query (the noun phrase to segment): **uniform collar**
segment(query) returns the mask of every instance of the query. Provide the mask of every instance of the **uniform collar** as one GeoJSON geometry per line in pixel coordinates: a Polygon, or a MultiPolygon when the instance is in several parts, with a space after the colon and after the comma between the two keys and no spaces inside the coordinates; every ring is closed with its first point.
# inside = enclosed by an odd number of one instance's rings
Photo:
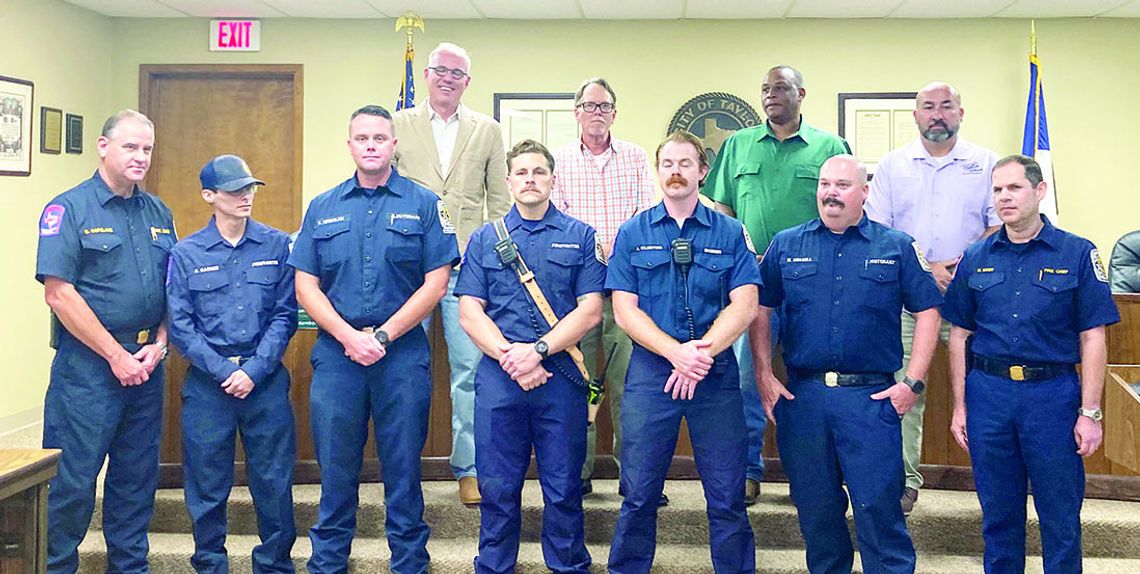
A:
{"type": "MultiPolygon", "coordinates": [[[[548,226],[560,230],[564,230],[566,226],[565,217],[551,202],[537,229],[541,229],[548,226]]],[[[522,225],[523,219],[517,208],[517,205],[513,205],[504,217],[504,221],[509,231],[513,231],[522,225]]]]}
{"type": "MultiPolygon", "coordinates": [[[[393,165],[391,173],[386,184],[377,188],[377,191],[387,191],[399,197],[403,196],[409,185],[409,181],[399,174],[393,165]]],[[[343,198],[355,192],[363,192],[368,188],[364,188],[359,185],[356,174],[355,174],[338,186],[338,197],[343,198]]]]}
{"type": "MultiPolygon", "coordinates": [[[[110,200],[116,197],[121,197],[114,193],[103,179],[97,169],[91,179],[95,184],[95,191],[96,197],[101,206],[105,206],[110,200]]],[[[133,187],[131,196],[123,199],[132,199],[139,196],[141,192],[137,184],[133,187]]]]}
{"type": "MultiPolygon", "coordinates": [[[[237,245],[241,245],[244,241],[248,240],[257,243],[262,243],[266,227],[250,218],[247,222],[243,237],[239,240],[237,245]]],[[[212,216],[204,230],[204,238],[207,248],[215,246],[225,241],[218,230],[215,217],[212,216]]]]}
{"type": "MultiPolygon", "coordinates": [[[[1049,220],[1044,214],[1039,214],[1042,220],[1044,225],[1037,235],[1026,244],[1030,244],[1039,241],[1047,245],[1051,248],[1055,250],[1060,247],[1061,237],[1061,233],[1049,220]]],[[[1002,225],[999,230],[995,235],[995,244],[1003,244],[1007,246],[1011,246],[1016,245],[1009,240],[1005,225],[1002,225]]]]}
{"type": "MultiPolygon", "coordinates": [[[[800,126],[796,133],[793,134],[784,140],[785,141],[798,138],[810,146],[812,142],[814,129],[809,126],[803,119],[802,114],[800,116],[800,126]]],[[[756,141],[760,141],[768,137],[779,141],[777,137],[769,127],[768,120],[766,120],[758,126],[759,134],[756,141]]]]}
{"type": "MultiPolygon", "coordinates": [[[[711,210],[702,203],[698,201],[694,212],[687,220],[695,220],[705,227],[711,227],[711,210]]],[[[672,220],[668,213],[663,200],[649,210],[651,223],[657,224],[665,220],[672,220]]]]}
{"type": "MultiPolygon", "coordinates": [[[[870,229],[871,223],[864,210],[864,212],[860,220],[854,227],[855,231],[865,239],[871,240],[870,229]]],[[[824,225],[821,218],[818,217],[806,223],[805,229],[809,231],[821,230],[827,233],[832,233],[832,231],[824,225]]],[[[845,235],[852,228],[848,228],[843,235],[845,235]]]]}

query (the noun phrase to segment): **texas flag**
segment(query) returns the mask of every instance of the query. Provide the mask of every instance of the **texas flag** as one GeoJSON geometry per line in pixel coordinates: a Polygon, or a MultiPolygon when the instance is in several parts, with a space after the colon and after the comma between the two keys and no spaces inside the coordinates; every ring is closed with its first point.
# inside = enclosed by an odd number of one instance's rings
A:
{"type": "Polygon", "coordinates": [[[1051,158],[1051,147],[1048,132],[1045,104],[1040,69],[1040,63],[1037,55],[1035,25],[1031,22],[1031,48],[1029,57],[1030,67],[1030,83],[1023,134],[1022,154],[1033,158],[1040,164],[1047,187],[1047,194],[1040,206],[1041,213],[1045,214],[1054,225],[1058,224],[1058,205],[1051,158]]]}

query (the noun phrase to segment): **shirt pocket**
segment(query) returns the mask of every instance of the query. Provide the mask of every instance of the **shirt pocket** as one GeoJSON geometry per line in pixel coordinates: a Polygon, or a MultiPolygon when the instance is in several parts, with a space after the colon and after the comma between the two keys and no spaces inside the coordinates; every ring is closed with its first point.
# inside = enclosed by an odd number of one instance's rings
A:
{"type": "Polygon", "coordinates": [[[742,162],[737,167],[733,176],[736,183],[737,193],[741,196],[749,196],[762,192],[762,168],[760,162],[742,162]]]}
{"type": "Polygon", "coordinates": [[[1075,296],[1075,291],[1078,285],[1078,277],[1072,273],[1063,274],[1041,273],[1033,283],[1037,287],[1035,295],[1030,301],[1034,304],[1033,314],[1035,321],[1059,328],[1069,325],[1076,309],[1075,296]]]}
{"type": "Polygon", "coordinates": [[[84,272],[91,272],[93,276],[105,279],[111,279],[118,278],[122,275],[123,267],[120,263],[123,257],[121,247],[123,240],[118,235],[107,233],[80,236],[84,272]]]}
{"type": "Polygon", "coordinates": [[[352,250],[350,234],[346,233],[350,230],[351,221],[345,220],[320,225],[315,229],[313,237],[322,270],[334,270],[340,266],[352,250]]]}
{"type": "Polygon", "coordinates": [[[1000,308],[1004,308],[1008,305],[1008,301],[1004,301],[999,289],[994,291],[992,288],[1005,282],[1006,277],[1004,272],[989,272],[987,273],[974,273],[969,278],[967,284],[974,296],[975,301],[978,308],[988,305],[996,305],[1000,308]]]}
{"type": "Polygon", "coordinates": [[[694,255],[694,265],[692,271],[691,284],[698,299],[691,304],[695,305],[708,304],[708,303],[717,304],[722,308],[727,305],[728,299],[727,279],[729,270],[732,265],[732,255],[725,253],[707,253],[701,252],[694,255]]]}
{"type": "Polygon", "coordinates": [[[664,250],[649,250],[647,251],[636,251],[630,255],[630,265],[634,267],[637,283],[637,294],[641,297],[649,297],[661,295],[667,291],[670,276],[669,265],[671,254],[664,250]]]}
{"type": "MultiPolygon", "coordinates": [[[[806,184],[808,179],[814,182],[818,182],[821,166],[816,164],[805,164],[803,165],[797,165],[794,171],[795,178],[801,183],[806,184]]],[[[813,187],[818,184],[812,184],[813,187]]]]}
{"type": "Polygon", "coordinates": [[[792,308],[798,308],[810,302],[814,295],[812,288],[815,282],[812,278],[818,274],[818,263],[807,263],[789,264],[781,267],[781,279],[785,295],[785,304],[792,308]]]}
{"type": "Polygon", "coordinates": [[[575,299],[574,287],[584,261],[582,251],[575,249],[556,248],[548,251],[547,257],[546,274],[549,278],[546,285],[541,285],[544,291],[549,290],[565,300],[570,301],[575,299]]]}
{"type": "Polygon", "coordinates": [[[251,289],[256,295],[256,300],[260,306],[258,310],[271,310],[276,298],[276,287],[281,278],[282,268],[278,265],[266,265],[250,268],[246,273],[247,288],[251,289]]]}
{"type": "Polygon", "coordinates": [[[398,265],[411,265],[419,262],[421,258],[423,239],[423,226],[421,221],[408,219],[398,219],[387,225],[387,229],[389,233],[389,245],[386,251],[386,256],[388,260],[398,265]]]}
{"type": "Polygon", "coordinates": [[[206,316],[216,317],[224,313],[228,305],[227,301],[229,297],[221,290],[228,284],[228,278],[221,272],[191,274],[188,278],[188,287],[191,293],[193,303],[193,307],[196,312],[206,316]]]}
{"type": "Polygon", "coordinates": [[[883,311],[897,315],[901,310],[901,290],[899,284],[899,270],[897,265],[872,264],[865,267],[859,274],[860,279],[859,286],[864,298],[862,305],[876,311],[883,311]]]}

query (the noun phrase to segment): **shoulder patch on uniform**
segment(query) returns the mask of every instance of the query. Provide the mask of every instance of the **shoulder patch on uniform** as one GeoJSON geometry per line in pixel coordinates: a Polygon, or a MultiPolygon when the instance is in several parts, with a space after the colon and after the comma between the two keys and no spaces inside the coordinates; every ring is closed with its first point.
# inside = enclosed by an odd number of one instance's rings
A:
{"type": "Polygon", "coordinates": [[[437,210],[442,229],[445,234],[455,234],[456,232],[455,226],[450,217],[449,212],[443,200],[437,200],[437,210]]]}
{"type": "Polygon", "coordinates": [[[917,241],[913,241],[911,245],[919,262],[922,269],[927,272],[932,272],[932,270],[929,263],[924,256],[922,250],[917,241]]]}
{"type": "Polygon", "coordinates": [[[1102,262],[1098,249],[1094,248],[1090,252],[1090,257],[1096,277],[1099,281],[1106,283],[1109,281],[1107,272],[1102,262]]]}
{"type": "Polygon", "coordinates": [[[742,225],[743,236],[745,241],[746,246],[749,251],[755,255],[756,251],[752,240],[746,228],[742,225]]]}
{"type": "Polygon", "coordinates": [[[62,226],[62,221],[65,209],[62,205],[56,204],[50,204],[44,210],[41,216],[39,230],[40,237],[54,236],[60,234],[62,226]]]}
{"type": "Polygon", "coordinates": [[[604,247],[600,239],[595,235],[595,248],[594,250],[596,259],[602,264],[608,266],[608,260],[605,253],[604,247]]]}

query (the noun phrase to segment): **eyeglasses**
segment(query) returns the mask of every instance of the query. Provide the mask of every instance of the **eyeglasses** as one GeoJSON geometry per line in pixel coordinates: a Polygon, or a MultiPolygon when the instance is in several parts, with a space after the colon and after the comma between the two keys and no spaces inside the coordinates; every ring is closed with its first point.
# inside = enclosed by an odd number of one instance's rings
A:
{"type": "Polygon", "coordinates": [[[437,66],[427,68],[439,76],[443,76],[449,74],[453,79],[460,80],[468,76],[467,72],[458,68],[448,68],[444,66],[437,66]]]}
{"type": "Polygon", "coordinates": [[[615,104],[608,102],[597,103],[595,102],[582,102],[576,105],[587,113],[593,113],[598,110],[600,110],[604,113],[612,113],[615,109],[615,104]]]}
{"type": "Polygon", "coordinates": [[[257,184],[251,184],[234,191],[226,191],[225,193],[232,197],[244,197],[248,195],[254,195],[260,190],[260,186],[257,184]]]}

